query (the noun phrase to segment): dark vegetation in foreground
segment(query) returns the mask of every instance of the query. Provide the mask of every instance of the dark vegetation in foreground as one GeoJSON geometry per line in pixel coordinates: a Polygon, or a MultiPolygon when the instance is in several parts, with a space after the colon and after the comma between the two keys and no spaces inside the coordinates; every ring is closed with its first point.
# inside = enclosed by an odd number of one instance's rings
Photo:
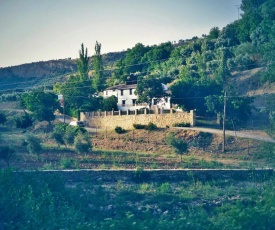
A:
{"type": "Polygon", "coordinates": [[[176,183],[171,183],[164,181],[157,183],[138,183],[126,184],[120,180],[115,183],[100,183],[91,181],[75,184],[67,184],[60,178],[56,176],[42,177],[26,176],[19,180],[9,170],[0,170],[0,225],[1,229],[166,229],[170,228],[179,229],[275,229],[275,217],[274,206],[275,202],[274,191],[274,177],[266,178],[257,178],[252,176],[248,181],[214,180],[203,182],[196,180],[190,175],[189,180],[176,183]]]}

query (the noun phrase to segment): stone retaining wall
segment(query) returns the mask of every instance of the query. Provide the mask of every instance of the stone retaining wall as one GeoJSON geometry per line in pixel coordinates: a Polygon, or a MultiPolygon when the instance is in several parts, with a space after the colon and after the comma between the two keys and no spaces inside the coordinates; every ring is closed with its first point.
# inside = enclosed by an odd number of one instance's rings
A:
{"type": "Polygon", "coordinates": [[[186,112],[181,112],[165,114],[146,114],[124,115],[115,115],[117,116],[108,115],[104,111],[101,116],[94,116],[90,113],[81,113],[81,121],[85,121],[89,123],[89,127],[98,128],[102,128],[113,129],[117,126],[121,127],[125,129],[133,129],[133,124],[141,124],[146,125],[150,122],[154,123],[157,127],[164,128],[168,126],[171,127],[176,123],[182,123],[180,122],[189,123],[191,127],[195,126],[195,113],[191,109],[190,113],[186,112]]]}
{"type": "Polygon", "coordinates": [[[216,180],[234,180],[239,181],[246,180],[259,179],[264,180],[274,175],[274,169],[248,170],[243,170],[239,169],[233,170],[215,170],[209,169],[211,170],[146,170],[142,171],[130,170],[66,170],[54,171],[56,170],[48,171],[33,171],[15,172],[17,179],[24,178],[24,176],[36,177],[59,176],[64,179],[67,183],[88,182],[100,182],[115,183],[119,181],[130,183],[137,182],[175,182],[197,180],[203,181],[216,180]]]}

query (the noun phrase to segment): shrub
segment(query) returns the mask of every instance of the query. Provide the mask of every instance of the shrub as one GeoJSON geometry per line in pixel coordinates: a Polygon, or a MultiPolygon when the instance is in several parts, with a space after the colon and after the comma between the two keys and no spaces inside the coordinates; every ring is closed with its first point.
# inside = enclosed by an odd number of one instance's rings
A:
{"type": "Polygon", "coordinates": [[[157,127],[154,123],[150,122],[146,127],[146,130],[151,131],[152,131],[157,129],[157,127]]]}
{"type": "Polygon", "coordinates": [[[27,149],[28,151],[33,154],[37,154],[38,155],[42,149],[41,142],[41,140],[33,135],[29,135],[26,137],[27,149]]]}
{"type": "Polygon", "coordinates": [[[77,167],[77,163],[76,160],[68,158],[62,158],[60,161],[60,167],[63,169],[68,169],[75,168],[77,167]]]}
{"type": "Polygon", "coordinates": [[[173,148],[173,149],[175,153],[180,155],[181,157],[181,163],[182,161],[182,156],[183,154],[188,152],[188,143],[185,141],[179,138],[176,138],[174,133],[170,133],[167,137],[166,139],[166,143],[173,148]]]}
{"type": "Polygon", "coordinates": [[[133,124],[133,127],[136,129],[145,129],[146,127],[146,125],[138,124],[133,124]]]}
{"type": "Polygon", "coordinates": [[[20,117],[15,118],[15,122],[16,128],[26,129],[27,128],[31,126],[32,126],[33,122],[32,116],[29,113],[25,112],[23,113],[25,114],[20,117]]]}
{"type": "Polygon", "coordinates": [[[63,123],[61,124],[56,124],[54,127],[52,135],[51,133],[51,138],[55,140],[58,145],[59,148],[61,144],[62,145],[65,145],[65,142],[64,137],[66,129],[68,125],[63,123]]]}
{"type": "Polygon", "coordinates": [[[71,126],[67,126],[66,129],[65,133],[63,138],[64,138],[65,143],[69,145],[73,145],[74,143],[75,138],[77,135],[77,131],[75,127],[71,126]]]}
{"type": "Polygon", "coordinates": [[[75,149],[78,154],[85,153],[83,154],[90,153],[92,149],[92,146],[89,135],[86,133],[79,133],[75,139],[75,149]]]}
{"type": "Polygon", "coordinates": [[[126,130],[121,127],[117,126],[116,127],[115,129],[114,129],[116,133],[121,134],[126,132],[126,130]]]}
{"type": "Polygon", "coordinates": [[[163,182],[159,188],[159,193],[162,194],[166,194],[170,192],[171,192],[171,187],[169,183],[167,182],[164,183],[163,182]]]}
{"type": "Polygon", "coordinates": [[[65,143],[62,135],[58,133],[55,133],[55,132],[51,134],[51,138],[55,140],[58,145],[58,146],[60,149],[60,145],[65,145],[65,143]]]}
{"type": "Polygon", "coordinates": [[[178,123],[175,123],[171,126],[176,127],[190,127],[190,123],[186,122],[188,123],[182,122],[178,123]]]}

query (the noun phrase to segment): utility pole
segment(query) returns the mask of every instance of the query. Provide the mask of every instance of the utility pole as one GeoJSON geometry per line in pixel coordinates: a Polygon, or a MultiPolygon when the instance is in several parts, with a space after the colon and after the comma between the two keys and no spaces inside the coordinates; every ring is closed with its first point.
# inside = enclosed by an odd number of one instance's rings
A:
{"type": "Polygon", "coordinates": [[[239,14],[240,9],[240,5],[234,5],[237,7],[238,11],[238,19],[239,21],[240,12],[239,14]]]}
{"type": "Polygon", "coordinates": [[[223,122],[223,139],[222,152],[225,153],[225,128],[226,114],[226,89],[224,92],[224,107],[223,122]]]}
{"type": "Polygon", "coordinates": [[[65,125],[65,98],[63,93],[63,122],[65,125]]]}

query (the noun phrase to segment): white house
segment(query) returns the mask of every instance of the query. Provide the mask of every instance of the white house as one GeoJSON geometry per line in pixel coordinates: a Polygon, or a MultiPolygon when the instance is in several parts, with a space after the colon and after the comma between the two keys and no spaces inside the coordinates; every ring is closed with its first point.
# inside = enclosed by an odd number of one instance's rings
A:
{"type": "MultiPolygon", "coordinates": [[[[122,85],[118,85],[110,87],[104,90],[103,95],[104,99],[105,98],[112,96],[116,96],[118,99],[118,109],[123,111],[130,110],[132,111],[138,109],[144,108],[148,108],[150,107],[147,103],[139,104],[136,103],[138,97],[135,93],[137,86],[137,84],[133,84],[129,85],[125,84],[120,84],[122,85]]],[[[165,98],[157,99],[152,99],[151,105],[151,108],[149,109],[154,109],[169,110],[171,107],[170,101],[170,97],[165,98]]],[[[162,84],[164,91],[168,92],[168,88],[166,85],[162,84]]]]}

